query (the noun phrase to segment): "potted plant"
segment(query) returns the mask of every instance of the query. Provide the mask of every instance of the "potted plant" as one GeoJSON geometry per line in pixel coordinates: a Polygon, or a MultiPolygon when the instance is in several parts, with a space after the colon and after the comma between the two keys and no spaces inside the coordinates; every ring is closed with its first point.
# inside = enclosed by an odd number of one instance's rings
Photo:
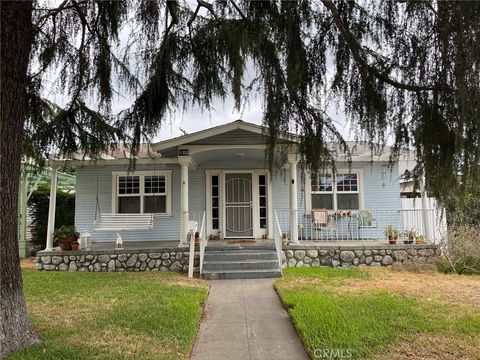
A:
{"type": "Polygon", "coordinates": [[[420,235],[416,237],[416,243],[417,245],[421,245],[425,244],[425,237],[422,235],[420,235]]]}
{"type": "Polygon", "coordinates": [[[78,240],[77,242],[76,240],[72,242],[71,245],[71,250],[74,251],[78,251],[79,245],[78,240]]]}
{"type": "Polygon", "coordinates": [[[286,234],[282,234],[282,243],[284,246],[288,245],[289,241],[288,239],[288,235],[285,233],[286,234]]]}
{"type": "Polygon", "coordinates": [[[417,236],[415,231],[412,229],[410,230],[405,231],[405,235],[404,244],[413,244],[414,241],[416,237],[417,236]]]}
{"type": "Polygon", "coordinates": [[[197,247],[200,243],[200,239],[199,232],[195,232],[195,244],[197,247]]]}
{"type": "Polygon", "coordinates": [[[385,229],[385,234],[390,244],[396,244],[397,241],[399,236],[400,231],[394,226],[392,225],[388,225],[385,229]]]}
{"type": "Polygon", "coordinates": [[[57,240],[60,247],[62,251],[67,251],[72,249],[72,246],[71,246],[73,242],[78,240],[79,234],[76,230],[75,226],[68,226],[64,225],[55,231],[54,235],[54,239],[57,240]]]}

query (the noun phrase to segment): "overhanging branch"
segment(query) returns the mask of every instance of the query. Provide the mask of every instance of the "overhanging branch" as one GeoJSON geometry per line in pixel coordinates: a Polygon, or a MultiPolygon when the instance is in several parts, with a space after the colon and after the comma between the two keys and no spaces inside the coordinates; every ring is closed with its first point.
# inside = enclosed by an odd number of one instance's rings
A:
{"type": "Polygon", "coordinates": [[[382,73],[369,64],[361,52],[361,48],[360,45],[343,23],[338,12],[338,10],[331,0],[321,0],[324,5],[330,12],[334,22],[348,46],[357,64],[363,72],[368,72],[374,75],[378,79],[399,89],[410,91],[431,91],[439,88],[435,85],[429,85],[423,86],[412,84],[406,84],[395,80],[382,73]]]}

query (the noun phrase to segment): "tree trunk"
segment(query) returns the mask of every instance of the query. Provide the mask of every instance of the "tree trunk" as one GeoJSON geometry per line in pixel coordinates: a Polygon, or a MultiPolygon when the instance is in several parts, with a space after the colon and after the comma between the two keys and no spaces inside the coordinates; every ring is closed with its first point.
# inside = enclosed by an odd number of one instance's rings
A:
{"type": "Polygon", "coordinates": [[[22,137],[25,118],[25,94],[29,56],[33,39],[32,14],[32,1],[23,1],[14,2],[4,1],[0,3],[1,20],[0,83],[1,88],[0,117],[0,228],[0,309],[1,321],[0,344],[0,358],[4,358],[9,354],[26,346],[40,342],[27,317],[27,311],[22,289],[22,281],[19,258],[17,232],[17,213],[19,180],[20,172],[22,137]]]}

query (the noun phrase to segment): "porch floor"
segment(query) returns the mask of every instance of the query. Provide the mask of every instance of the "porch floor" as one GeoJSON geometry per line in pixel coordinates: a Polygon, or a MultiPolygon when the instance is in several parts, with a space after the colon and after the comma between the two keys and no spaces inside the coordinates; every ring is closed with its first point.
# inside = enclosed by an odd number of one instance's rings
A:
{"type": "MultiPolygon", "coordinates": [[[[283,249],[296,249],[301,248],[324,249],[375,249],[382,248],[395,249],[414,248],[419,246],[424,247],[427,245],[405,245],[401,240],[395,245],[390,245],[386,240],[330,241],[315,241],[309,240],[307,241],[299,241],[299,243],[292,243],[282,246],[283,249]]],[[[93,242],[90,250],[77,251],[83,253],[110,253],[147,252],[154,252],[163,249],[174,249],[182,248],[188,251],[188,245],[179,246],[179,241],[131,241],[123,243],[123,249],[115,249],[115,242],[93,242]]],[[[256,239],[255,242],[250,242],[252,239],[241,240],[241,239],[229,240],[210,240],[207,246],[209,250],[251,248],[274,249],[275,245],[273,239],[256,239]]],[[[62,251],[59,247],[55,247],[52,251],[48,251],[43,250],[38,252],[38,255],[57,254],[71,254],[73,251],[62,251]]]]}

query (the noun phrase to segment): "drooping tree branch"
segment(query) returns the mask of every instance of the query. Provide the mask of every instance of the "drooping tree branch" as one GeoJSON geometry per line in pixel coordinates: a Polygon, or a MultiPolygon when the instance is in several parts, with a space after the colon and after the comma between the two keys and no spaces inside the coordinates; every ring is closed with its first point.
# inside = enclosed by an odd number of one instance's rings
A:
{"type": "Polygon", "coordinates": [[[357,64],[362,71],[363,72],[368,72],[372,74],[381,81],[393,86],[396,88],[411,91],[430,91],[438,89],[438,86],[434,85],[427,85],[423,86],[419,85],[402,83],[391,78],[377,70],[377,69],[368,63],[361,51],[361,46],[346,27],[341,19],[336,6],[331,0],[320,0],[330,12],[334,22],[348,46],[357,64]]]}
{"type": "Polygon", "coordinates": [[[167,6],[168,12],[170,15],[172,19],[165,32],[165,36],[169,36],[168,35],[173,26],[175,26],[179,22],[178,18],[177,7],[177,0],[167,0],[167,6]]]}
{"type": "Polygon", "coordinates": [[[209,3],[203,0],[195,0],[197,1],[197,5],[195,10],[194,12],[188,21],[187,24],[188,27],[191,27],[191,25],[196,18],[201,7],[203,7],[207,9],[213,16],[216,19],[218,19],[216,14],[211,3],[209,3]]]}
{"type": "Polygon", "coordinates": [[[247,18],[238,6],[235,1],[236,0],[230,0],[230,1],[235,9],[243,20],[247,20],[247,18]]]}

